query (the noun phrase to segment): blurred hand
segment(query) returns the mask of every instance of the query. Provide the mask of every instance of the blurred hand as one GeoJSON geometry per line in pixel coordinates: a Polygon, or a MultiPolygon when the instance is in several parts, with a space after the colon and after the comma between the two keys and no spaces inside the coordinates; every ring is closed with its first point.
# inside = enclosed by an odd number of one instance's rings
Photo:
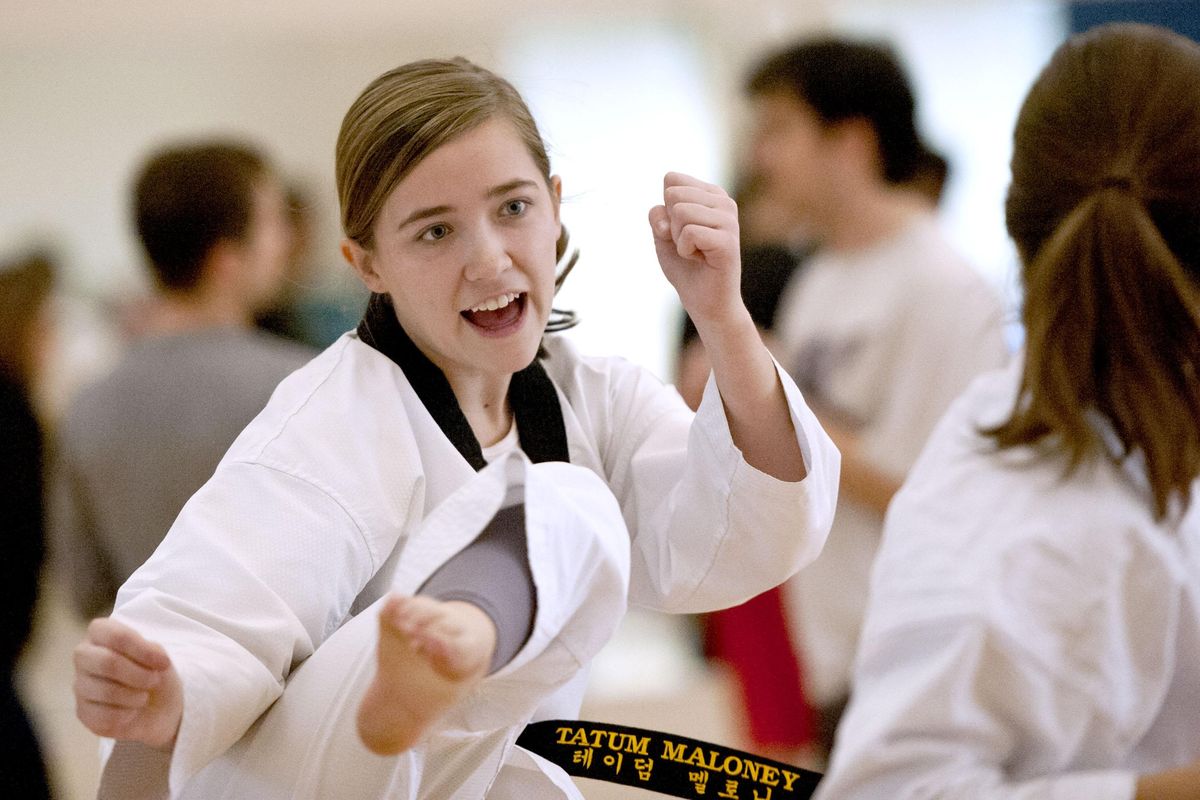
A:
{"type": "Polygon", "coordinates": [[[173,747],[182,716],[183,700],[181,681],[166,652],[160,645],[147,640],[131,628],[110,618],[97,618],[89,624],[85,638],[74,649],[76,714],[85,727],[100,736],[140,742],[167,751],[173,747]]]}
{"type": "Polygon", "coordinates": [[[659,262],[664,274],[674,287],[686,311],[700,329],[709,324],[720,325],[746,314],[740,294],[740,246],[736,203],[721,188],[684,174],[672,172],[664,176],[664,203],[650,209],[649,217],[659,262]]]}

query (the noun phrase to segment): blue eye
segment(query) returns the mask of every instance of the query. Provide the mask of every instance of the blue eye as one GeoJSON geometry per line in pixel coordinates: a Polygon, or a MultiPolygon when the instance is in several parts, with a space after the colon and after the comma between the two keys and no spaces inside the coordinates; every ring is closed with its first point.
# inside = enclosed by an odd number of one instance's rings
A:
{"type": "Polygon", "coordinates": [[[442,239],[449,235],[450,231],[449,226],[442,224],[437,224],[431,226],[423,231],[420,235],[420,239],[428,241],[437,241],[442,239]]]}
{"type": "Polygon", "coordinates": [[[514,199],[506,202],[502,210],[505,216],[521,216],[526,210],[529,204],[526,200],[520,199],[514,199]]]}

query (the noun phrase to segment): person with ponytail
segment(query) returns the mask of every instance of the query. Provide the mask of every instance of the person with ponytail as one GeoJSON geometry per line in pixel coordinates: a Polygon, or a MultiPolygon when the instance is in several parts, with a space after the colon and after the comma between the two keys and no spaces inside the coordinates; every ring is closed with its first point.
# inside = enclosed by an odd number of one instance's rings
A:
{"type": "Polygon", "coordinates": [[[1077,35],[1059,48],[1030,91],[1017,119],[1006,217],[1022,261],[1026,346],[1017,364],[977,380],[945,416],[888,513],[848,710],[819,799],[898,798],[1165,800],[1200,797],[1200,511],[1195,503],[1200,450],[1200,44],[1157,27],[1120,23],[1077,35]]]}
{"type": "Polygon", "coordinates": [[[714,374],[694,415],[671,386],[623,359],[583,357],[558,333],[574,319],[553,306],[555,290],[574,261],[560,214],[562,188],[528,107],[505,79],[463,59],[414,61],[377,77],[349,108],[337,141],[336,164],[346,260],[373,294],[360,325],[284,381],[177,519],[160,548],[121,588],[112,617],[96,619],[76,651],[76,713],[93,732],[113,739],[99,796],[214,798],[579,798],[566,772],[514,743],[527,722],[578,715],[590,660],[612,635],[628,603],[685,614],[732,605],[773,586],[816,557],[828,532],[836,496],[839,456],[792,382],[770,357],[741,299],[736,206],[720,187],[674,172],[664,176],[662,202],[649,210],[647,238],[711,354],[714,374]]]}

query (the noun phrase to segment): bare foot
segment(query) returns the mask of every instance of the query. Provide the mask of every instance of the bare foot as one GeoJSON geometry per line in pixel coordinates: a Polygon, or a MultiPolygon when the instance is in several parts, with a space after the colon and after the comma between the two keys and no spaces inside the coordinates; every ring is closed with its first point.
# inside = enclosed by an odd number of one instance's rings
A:
{"type": "Polygon", "coordinates": [[[368,748],[377,754],[392,755],[413,747],[438,718],[471,691],[486,674],[496,645],[496,630],[491,618],[475,605],[460,601],[440,601],[427,597],[391,596],[380,613],[380,635],[376,675],[359,706],[357,720],[359,736],[368,748]]]}

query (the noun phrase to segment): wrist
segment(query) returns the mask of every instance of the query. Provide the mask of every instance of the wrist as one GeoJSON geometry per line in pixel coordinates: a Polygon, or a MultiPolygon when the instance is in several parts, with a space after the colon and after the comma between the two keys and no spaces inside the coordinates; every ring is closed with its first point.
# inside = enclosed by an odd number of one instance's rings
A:
{"type": "Polygon", "coordinates": [[[690,315],[700,338],[707,349],[719,348],[726,341],[737,341],[752,337],[756,341],[762,341],[757,327],[745,306],[740,303],[720,313],[704,316],[690,315]]]}
{"type": "Polygon", "coordinates": [[[165,725],[162,730],[153,733],[144,739],[143,743],[152,748],[165,753],[172,753],[177,741],[182,719],[181,715],[165,725]]]}

